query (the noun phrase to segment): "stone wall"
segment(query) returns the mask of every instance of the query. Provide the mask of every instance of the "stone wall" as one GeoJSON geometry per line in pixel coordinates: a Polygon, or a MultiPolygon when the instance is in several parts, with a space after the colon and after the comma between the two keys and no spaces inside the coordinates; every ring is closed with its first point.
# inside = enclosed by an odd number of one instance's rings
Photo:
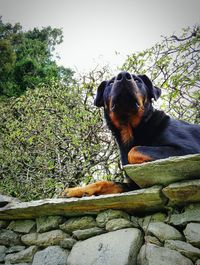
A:
{"type": "Polygon", "coordinates": [[[165,212],[157,212],[142,217],[119,210],[106,210],[101,212],[96,215],[86,215],[78,217],[52,216],[43,216],[35,219],[21,220],[0,220],[0,264],[37,265],[108,265],[123,265],[128,264],[132,265],[136,264],[141,265],[185,265],[200,264],[200,204],[189,204],[180,211],[170,215],[165,212]]]}
{"type": "Polygon", "coordinates": [[[9,265],[13,264],[18,265],[200,265],[200,181],[196,174],[194,179],[187,175],[183,181],[164,185],[160,182],[156,186],[122,194],[75,199],[52,199],[28,202],[22,202],[6,196],[0,195],[0,264],[9,265]]]}

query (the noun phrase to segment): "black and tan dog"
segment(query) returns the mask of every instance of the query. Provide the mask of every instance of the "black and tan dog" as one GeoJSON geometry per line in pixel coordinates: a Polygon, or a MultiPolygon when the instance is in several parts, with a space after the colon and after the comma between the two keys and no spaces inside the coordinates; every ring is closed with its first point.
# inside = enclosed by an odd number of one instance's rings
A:
{"type": "MultiPolygon", "coordinates": [[[[155,110],[152,105],[152,99],[157,100],[161,94],[161,90],[153,85],[149,78],[145,75],[132,75],[127,72],[120,72],[118,76],[113,78],[109,81],[103,81],[98,88],[95,103],[96,107],[104,107],[105,118],[109,127],[116,139],[120,150],[122,165],[141,163],[166,158],[172,156],[178,156],[190,154],[200,153],[200,126],[191,124],[171,118],[162,111],[155,110]]],[[[61,196],[72,197],[78,197],[104,194],[117,193],[135,189],[137,185],[127,177],[126,183],[119,183],[107,181],[100,181],[83,187],[69,188],[64,190],[61,196]]]]}

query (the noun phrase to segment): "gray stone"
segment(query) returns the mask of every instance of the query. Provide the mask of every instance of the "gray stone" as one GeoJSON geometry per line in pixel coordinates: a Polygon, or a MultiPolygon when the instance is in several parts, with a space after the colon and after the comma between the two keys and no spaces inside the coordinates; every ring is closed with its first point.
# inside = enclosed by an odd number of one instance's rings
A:
{"type": "MultiPolygon", "coordinates": [[[[66,265],[67,263],[67,258],[69,254],[67,250],[63,250],[61,247],[57,246],[51,246],[41,251],[39,251],[35,254],[32,265],[66,265]]],[[[78,256],[78,253],[77,254],[78,256]]]]}
{"type": "Polygon", "coordinates": [[[106,230],[109,231],[115,231],[120,229],[129,228],[133,227],[133,223],[131,221],[121,218],[117,219],[113,219],[108,221],[106,225],[106,230]]]}
{"type": "Polygon", "coordinates": [[[200,259],[200,249],[197,248],[192,246],[191,244],[182,241],[174,240],[166,240],[164,246],[171,249],[175,250],[194,261],[196,261],[199,257],[200,259]]]}
{"type": "Polygon", "coordinates": [[[138,218],[138,223],[140,226],[141,227],[147,226],[149,223],[154,222],[163,222],[165,221],[167,217],[165,213],[159,212],[157,213],[155,213],[151,215],[146,216],[142,218],[138,218]]]}
{"type": "Polygon", "coordinates": [[[7,229],[12,230],[15,232],[20,232],[18,233],[26,234],[32,232],[33,232],[33,231],[35,227],[36,226],[35,221],[31,220],[19,220],[15,221],[12,221],[7,228],[7,229]]]}
{"type": "Polygon", "coordinates": [[[95,220],[94,217],[90,216],[85,216],[83,217],[71,218],[66,222],[64,224],[60,225],[60,229],[61,229],[66,232],[70,234],[74,231],[77,230],[87,229],[89,228],[96,227],[96,225],[97,225],[95,220]]]}
{"type": "Polygon", "coordinates": [[[142,188],[149,187],[155,185],[161,185],[165,186],[171,183],[183,180],[198,178],[200,174],[200,154],[193,155],[188,155],[184,156],[172,157],[166,159],[162,159],[146,163],[134,165],[128,165],[124,166],[124,168],[129,177],[142,188]]]}
{"type": "Polygon", "coordinates": [[[116,210],[109,209],[109,210],[104,211],[98,214],[96,220],[97,223],[99,227],[105,227],[106,223],[110,220],[119,218],[123,218],[129,220],[130,220],[130,216],[125,212],[124,211],[116,210]]]}
{"type": "Polygon", "coordinates": [[[4,220],[0,220],[0,230],[1,228],[5,228],[9,225],[9,221],[4,220]]]}
{"type": "Polygon", "coordinates": [[[5,257],[5,258],[6,263],[10,263],[9,262],[13,264],[14,263],[32,262],[33,257],[36,252],[38,249],[38,247],[34,246],[32,246],[28,248],[19,252],[14,254],[10,254],[5,257]]]}
{"type": "MultiPolygon", "coordinates": [[[[15,263],[13,264],[11,265],[31,265],[31,263],[15,263]]],[[[5,263],[5,265],[9,265],[12,263],[8,262],[10,263],[5,263]]]]}
{"type": "Polygon", "coordinates": [[[6,254],[7,248],[4,246],[0,246],[0,262],[4,261],[5,256],[6,254]]]}
{"type": "Polygon", "coordinates": [[[92,228],[81,230],[77,230],[73,232],[73,236],[79,240],[84,240],[94,236],[99,235],[105,232],[104,230],[98,227],[94,227],[92,228]]]}
{"type": "Polygon", "coordinates": [[[25,249],[25,246],[18,245],[20,246],[13,246],[7,249],[6,254],[14,253],[19,252],[25,249]]]}
{"type": "Polygon", "coordinates": [[[63,248],[71,250],[73,246],[77,241],[75,239],[71,238],[65,238],[64,240],[60,242],[60,246],[63,248]]]}
{"type": "Polygon", "coordinates": [[[163,246],[163,245],[156,237],[150,236],[145,236],[144,239],[145,239],[145,243],[149,243],[154,244],[158,246],[163,246]]]}
{"type": "Polygon", "coordinates": [[[169,225],[162,222],[152,222],[154,223],[149,223],[149,225],[148,226],[144,226],[143,228],[145,232],[145,234],[148,234],[156,236],[161,242],[172,239],[173,240],[182,240],[183,238],[182,234],[176,229],[173,227],[169,225]]]}
{"type": "Polygon", "coordinates": [[[137,265],[193,265],[193,262],[189,259],[185,257],[178,252],[177,251],[162,247],[157,246],[149,243],[143,245],[138,256],[138,261],[137,265]]]}
{"type": "Polygon", "coordinates": [[[68,217],[92,214],[96,214],[103,210],[110,209],[130,211],[133,213],[154,211],[162,209],[165,205],[167,198],[163,196],[161,192],[162,188],[161,186],[156,186],[146,189],[141,189],[123,193],[97,196],[86,197],[82,198],[71,198],[47,199],[35,201],[16,203],[9,204],[2,208],[0,208],[0,219],[3,220],[32,219],[37,218],[42,216],[63,215],[68,217]]]}
{"type": "Polygon", "coordinates": [[[11,246],[16,245],[20,245],[21,241],[20,242],[20,238],[18,234],[12,231],[4,229],[1,229],[0,232],[0,245],[11,246]]]}
{"type": "Polygon", "coordinates": [[[200,259],[198,259],[195,264],[196,265],[200,265],[200,259]]]}
{"type": "Polygon", "coordinates": [[[200,223],[188,223],[186,227],[184,231],[183,231],[187,241],[188,242],[197,247],[200,247],[200,223]]]}
{"type": "Polygon", "coordinates": [[[183,213],[179,214],[172,214],[169,221],[170,223],[171,224],[177,226],[181,225],[182,226],[186,225],[189,222],[200,222],[200,205],[199,203],[197,204],[190,204],[190,205],[185,207],[185,211],[183,213]]]}
{"type": "MultiPolygon", "coordinates": [[[[166,187],[162,190],[165,196],[169,198],[169,205],[175,205],[173,204],[180,205],[185,204],[191,202],[199,202],[200,200],[200,179],[196,180],[191,180],[174,183],[173,183],[166,187]]],[[[200,171],[199,173],[199,178],[200,176],[200,171]]]]}
{"type": "Polygon", "coordinates": [[[59,245],[61,241],[63,241],[69,235],[66,235],[63,231],[59,230],[55,230],[51,231],[43,233],[33,233],[25,235],[24,234],[21,238],[22,242],[26,245],[31,245],[42,246],[42,247],[54,245],[59,245]]]}
{"type": "Polygon", "coordinates": [[[40,217],[36,219],[37,228],[37,232],[46,232],[51,230],[58,229],[60,224],[64,222],[64,218],[61,216],[43,216],[45,217],[40,217]]]}
{"type": "Polygon", "coordinates": [[[138,222],[139,220],[139,218],[135,216],[131,216],[131,219],[130,219],[133,224],[133,227],[138,228],[140,228],[140,226],[138,222]]]}
{"type": "Polygon", "coordinates": [[[136,264],[137,255],[141,246],[142,242],[142,234],[140,230],[135,228],[125,229],[116,231],[90,238],[81,242],[77,242],[72,249],[67,261],[67,265],[111,265],[119,265],[136,264]]]}
{"type": "Polygon", "coordinates": [[[21,201],[17,199],[9,196],[0,194],[0,207],[2,207],[10,203],[14,203],[12,202],[17,203],[21,201]]]}

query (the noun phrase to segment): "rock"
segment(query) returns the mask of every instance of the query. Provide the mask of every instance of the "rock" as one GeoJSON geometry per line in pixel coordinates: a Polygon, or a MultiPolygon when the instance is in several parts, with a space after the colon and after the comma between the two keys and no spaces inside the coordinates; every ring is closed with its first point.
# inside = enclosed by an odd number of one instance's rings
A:
{"type": "Polygon", "coordinates": [[[193,155],[179,156],[175,157],[171,157],[166,159],[162,159],[146,163],[134,165],[128,165],[124,166],[124,168],[129,177],[142,188],[149,187],[155,185],[161,185],[165,186],[171,183],[177,182],[182,180],[191,179],[195,177],[199,177],[200,173],[200,154],[195,154],[193,155]]]}
{"type": "Polygon", "coordinates": [[[67,263],[67,258],[69,254],[67,250],[63,250],[61,247],[57,246],[51,246],[41,251],[39,251],[35,254],[32,265],[66,265],[67,263]]]}
{"type": "Polygon", "coordinates": [[[94,218],[95,217],[89,216],[85,216],[83,217],[71,218],[66,222],[64,224],[60,225],[60,229],[61,229],[65,232],[69,233],[70,235],[73,231],[78,230],[87,229],[89,228],[96,227],[96,222],[94,218]]]}
{"type": "Polygon", "coordinates": [[[178,226],[180,225],[183,226],[190,222],[200,222],[200,204],[190,204],[190,205],[185,207],[185,211],[183,213],[179,214],[173,214],[171,215],[169,223],[173,225],[178,226]]]}
{"type": "Polygon", "coordinates": [[[135,216],[131,216],[131,222],[133,223],[133,227],[138,228],[140,228],[140,226],[138,222],[139,220],[139,218],[135,216]]]}
{"type": "Polygon", "coordinates": [[[108,221],[106,225],[106,230],[109,231],[115,231],[120,229],[129,228],[133,227],[133,223],[131,221],[121,218],[117,219],[113,219],[108,221]]]}
{"type": "Polygon", "coordinates": [[[18,233],[26,234],[32,232],[34,230],[36,223],[35,225],[35,221],[31,220],[19,220],[17,221],[12,221],[7,228],[7,229],[12,230],[15,232],[20,232],[18,233]]]}
{"type": "Polygon", "coordinates": [[[21,238],[21,241],[26,245],[34,245],[44,247],[54,245],[59,245],[61,241],[63,241],[69,235],[66,235],[63,231],[59,230],[54,230],[52,231],[51,231],[43,233],[33,233],[25,235],[24,234],[21,238]]]}
{"type": "Polygon", "coordinates": [[[184,231],[183,231],[187,241],[188,242],[197,247],[200,247],[200,223],[188,223],[186,227],[184,231]]]}
{"type": "Polygon", "coordinates": [[[138,223],[140,227],[143,227],[148,225],[149,223],[154,222],[163,222],[165,221],[167,217],[165,213],[159,212],[157,213],[143,217],[144,218],[138,218],[138,223]]]}
{"type": "Polygon", "coordinates": [[[25,249],[25,246],[17,245],[19,246],[13,246],[7,249],[6,254],[9,254],[19,252],[25,249]]]}
{"type": "Polygon", "coordinates": [[[60,246],[63,248],[71,250],[73,246],[77,241],[75,239],[71,238],[65,238],[64,240],[60,242],[60,246]]]}
{"type": "Polygon", "coordinates": [[[137,212],[143,212],[141,213],[163,209],[167,200],[161,193],[162,186],[156,186],[146,189],[141,189],[123,193],[88,197],[80,198],[70,198],[48,199],[28,202],[14,203],[7,205],[0,209],[0,220],[32,219],[37,218],[43,216],[51,216],[55,215],[76,216],[92,214],[96,214],[104,210],[109,209],[131,211],[132,213],[137,212]]]}
{"type": "Polygon", "coordinates": [[[149,243],[154,244],[158,246],[163,246],[163,245],[156,237],[150,236],[145,236],[144,239],[145,239],[145,243],[149,243]]]}
{"type": "MultiPolygon", "coordinates": [[[[192,180],[175,183],[173,183],[166,187],[162,190],[166,197],[169,198],[169,205],[175,205],[173,204],[179,205],[194,202],[199,202],[200,200],[200,179],[196,180],[192,180]]],[[[200,171],[199,173],[199,178],[200,176],[200,171]]]]}
{"type": "Polygon", "coordinates": [[[67,265],[103,265],[118,265],[135,264],[136,262],[137,255],[141,246],[142,242],[142,234],[140,230],[134,228],[125,229],[116,231],[90,238],[81,242],[77,242],[72,249],[67,261],[67,265]]]}
{"type": "MultiPolygon", "coordinates": [[[[30,263],[15,263],[13,264],[11,265],[33,265],[30,263]]],[[[10,263],[5,263],[5,265],[10,265],[12,264],[10,263]]]]}
{"type": "MultiPolygon", "coordinates": [[[[14,263],[16,264],[11,264],[14,265],[33,265],[30,263],[14,263]]],[[[10,265],[10,263],[6,263],[5,265],[10,265]]]]}
{"type": "Polygon", "coordinates": [[[79,240],[84,240],[94,236],[99,235],[103,233],[104,233],[106,232],[102,229],[98,227],[94,227],[92,228],[81,230],[77,230],[73,232],[73,236],[79,240]]]}
{"type": "Polygon", "coordinates": [[[200,265],[200,259],[198,259],[195,264],[196,265],[200,265]]]}
{"type": "Polygon", "coordinates": [[[125,212],[124,211],[116,210],[109,209],[109,210],[104,211],[98,214],[96,220],[97,223],[99,227],[105,227],[106,223],[110,220],[119,218],[123,218],[129,220],[130,220],[130,216],[125,212]]]}
{"type": "Polygon", "coordinates": [[[0,207],[4,207],[6,205],[10,203],[17,203],[21,201],[17,199],[12,197],[0,194],[0,207]]]}
{"type": "Polygon", "coordinates": [[[0,246],[0,262],[3,262],[6,255],[7,248],[4,246],[0,246]]]}
{"type": "Polygon", "coordinates": [[[43,216],[45,217],[40,217],[36,219],[37,228],[37,232],[41,232],[39,233],[45,232],[56,229],[58,229],[60,224],[64,222],[64,218],[61,216],[43,216]]]}
{"type": "Polygon", "coordinates": [[[152,222],[154,223],[149,223],[149,225],[148,226],[144,226],[143,228],[145,232],[145,233],[156,236],[161,242],[172,239],[173,240],[182,240],[183,238],[182,234],[176,229],[173,227],[169,225],[162,222],[152,222]]]}
{"type": "Polygon", "coordinates": [[[0,232],[0,245],[8,246],[19,245],[20,245],[21,241],[20,240],[19,234],[16,233],[12,231],[4,229],[1,229],[0,232]]]}
{"type": "Polygon", "coordinates": [[[0,220],[0,230],[1,228],[5,228],[9,225],[9,221],[4,220],[0,220]]]}
{"type": "Polygon", "coordinates": [[[191,244],[182,241],[174,240],[166,240],[164,246],[165,247],[175,250],[179,252],[185,256],[189,258],[193,261],[196,261],[199,257],[200,259],[200,249],[197,248],[192,246],[191,244]]]}
{"type": "Polygon", "coordinates": [[[28,248],[19,252],[14,254],[10,254],[5,257],[5,261],[6,263],[10,263],[14,264],[12,263],[32,262],[33,257],[36,252],[38,249],[38,247],[34,246],[32,246],[28,248]]]}
{"type": "Polygon", "coordinates": [[[149,243],[143,245],[138,256],[138,265],[193,265],[192,261],[182,255],[178,252],[177,251],[162,247],[157,246],[149,243]]]}

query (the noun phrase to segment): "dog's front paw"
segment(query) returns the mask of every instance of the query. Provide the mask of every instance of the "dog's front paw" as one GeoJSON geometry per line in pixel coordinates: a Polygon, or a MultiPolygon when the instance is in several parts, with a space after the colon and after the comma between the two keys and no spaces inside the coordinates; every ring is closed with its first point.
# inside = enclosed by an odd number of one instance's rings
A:
{"type": "Polygon", "coordinates": [[[89,195],[85,193],[84,188],[80,187],[77,187],[73,188],[69,188],[63,189],[65,190],[61,192],[60,197],[65,198],[65,197],[69,198],[72,197],[76,197],[80,198],[86,196],[87,196],[89,195]]]}
{"type": "Polygon", "coordinates": [[[69,198],[72,197],[76,197],[80,198],[86,196],[91,196],[96,195],[96,196],[100,195],[113,194],[120,193],[124,191],[122,186],[110,181],[98,181],[98,182],[87,185],[83,187],[67,188],[60,194],[60,197],[65,197],[69,198]]]}

